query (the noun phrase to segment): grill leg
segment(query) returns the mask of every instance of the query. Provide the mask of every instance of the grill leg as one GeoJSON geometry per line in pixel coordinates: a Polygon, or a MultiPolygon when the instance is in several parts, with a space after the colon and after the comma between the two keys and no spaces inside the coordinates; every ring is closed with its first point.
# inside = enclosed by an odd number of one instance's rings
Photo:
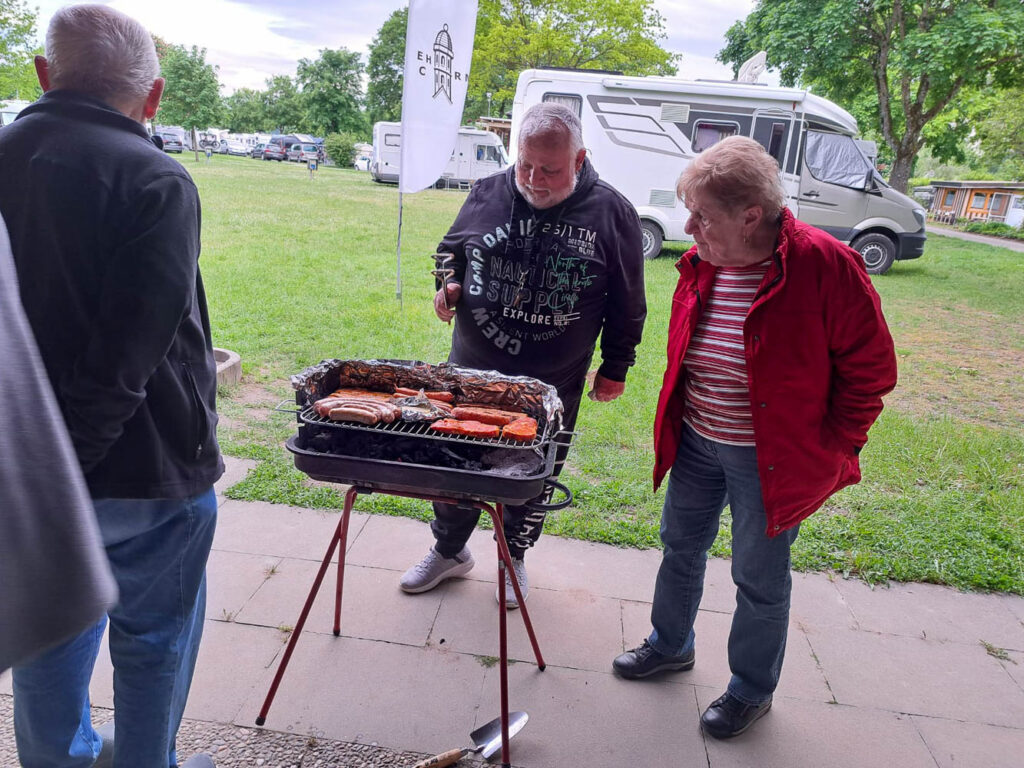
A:
{"type": "Polygon", "coordinates": [[[499,674],[500,684],[500,701],[502,748],[502,768],[510,768],[508,721],[507,631],[506,601],[504,585],[507,572],[516,595],[526,630],[535,654],[539,669],[543,671],[545,666],[520,587],[512,564],[512,560],[503,531],[503,504],[498,504],[494,507],[480,502],[479,507],[490,514],[494,525],[498,556],[499,644],[500,666],[499,674]]]}
{"type": "MultiPolygon", "coordinates": [[[[333,556],[335,546],[341,543],[340,567],[344,561],[345,539],[347,535],[349,517],[358,490],[354,487],[347,492],[342,517],[337,526],[326,553],[290,639],[261,709],[255,722],[258,727],[264,725],[270,708],[291,656],[333,556]]],[[[339,631],[340,613],[341,576],[339,571],[336,610],[336,635],[339,631]]]]}
{"type": "Polygon", "coordinates": [[[357,488],[352,487],[346,495],[346,500],[340,525],[337,580],[336,584],[334,625],[333,630],[334,637],[340,636],[340,627],[342,599],[347,540],[351,509],[358,494],[357,488]]]}

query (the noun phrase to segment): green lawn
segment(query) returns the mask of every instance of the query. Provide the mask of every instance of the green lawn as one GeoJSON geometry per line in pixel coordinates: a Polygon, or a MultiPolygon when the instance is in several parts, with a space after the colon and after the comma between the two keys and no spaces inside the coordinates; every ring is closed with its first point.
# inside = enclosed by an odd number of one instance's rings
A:
{"type": "MultiPolygon", "coordinates": [[[[871,580],[923,581],[1024,594],[1024,297],[1024,255],[934,235],[922,260],[896,264],[889,274],[875,278],[897,345],[902,376],[862,456],[864,482],[835,495],[826,508],[803,524],[793,555],[800,570],[833,570],[871,580]]],[[[396,301],[397,190],[372,183],[364,172],[324,168],[311,180],[305,167],[220,156],[197,163],[187,154],[183,161],[201,189],[204,216],[202,270],[206,281],[216,344],[241,353],[245,375],[243,384],[221,391],[221,442],[227,454],[261,459],[260,466],[230,492],[233,497],[340,509],[341,494],[296,472],[281,444],[294,431],[294,418],[272,412],[273,405],[292,396],[287,377],[324,358],[372,356],[440,361],[446,354],[451,330],[432,315],[431,255],[464,200],[465,193],[428,191],[405,197],[402,253],[403,303],[396,301]]],[[[662,372],[669,301],[675,278],[673,257],[648,262],[646,277],[649,313],[645,336],[623,398],[613,404],[583,403],[579,436],[564,477],[576,496],[574,507],[549,517],[546,532],[633,547],[656,547],[661,495],[651,491],[651,426],[662,372]]],[[[386,497],[369,497],[361,504],[376,511],[428,518],[427,504],[386,497]]],[[[714,553],[728,555],[728,516],[714,553]]]]}

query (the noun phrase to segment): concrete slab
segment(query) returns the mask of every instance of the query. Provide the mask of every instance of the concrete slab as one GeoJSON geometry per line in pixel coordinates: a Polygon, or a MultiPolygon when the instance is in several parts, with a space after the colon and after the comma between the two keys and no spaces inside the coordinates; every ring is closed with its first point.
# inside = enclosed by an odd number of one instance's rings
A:
{"type": "MultiPolygon", "coordinates": [[[[464,745],[479,707],[486,669],[476,657],[434,649],[413,648],[392,643],[311,634],[303,636],[294,652],[267,719],[267,728],[359,743],[387,745],[394,749],[433,753],[464,745]]],[[[252,725],[271,681],[270,671],[243,706],[237,722],[242,725],[252,725]]]]}
{"type": "Polygon", "coordinates": [[[231,621],[245,605],[263,583],[279,567],[282,558],[270,555],[259,555],[213,550],[208,561],[207,570],[207,618],[224,621],[231,621]]]}
{"type": "Polygon", "coordinates": [[[1008,660],[1000,662],[1004,669],[1023,691],[1024,689],[1024,652],[1011,651],[1007,653],[1008,660]]]}
{"type": "MultiPolygon", "coordinates": [[[[702,768],[708,765],[697,724],[699,715],[692,686],[661,682],[638,685],[634,682],[623,681],[610,674],[551,667],[542,672],[528,665],[516,664],[509,668],[509,708],[527,710],[531,720],[509,745],[513,764],[539,768],[637,766],[656,766],[669,765],[702,768]]],[[[483,693],[483,709],[479,721],[484,722],[498,715],[499,670],[496,666],[488,671],[483,693]]]]}
{"type": "Polygon", "coordinates": [[[982,640],[1000,647],[1024,649],[1024,628],[1008,608],[1006,602],[996,595],[959,592],[950,588],[927,584],[898,584],[872,587],[862,582],[851,580],[840,580],[835,584],[856,618],[861,629],[933,640],[975,644],[982,640]]]}
{"type": "Polygon", "coordinates": [[[217,495],[222,497],[227,489],[245,479],[246,476],[250,469],[254,468],[258,462],[252,460],[233,457],[224,455],[225,471],[221,478],[215,484],[215,491],[217,495]]]}
{"type": "Polygon", "coordinates": [[[256,688],[265,678],[266,669],[276,666],[275,662],[283,651],[285,636],[275,629],[240,625],[221,621],[207,621],[194,675],[194,684],[190,692],[185,712],[187,718],[221,722],[233,722],[243,704],[254,692],[264,695],[266,690],[260,691],[256,688]]]}
{"type": "MultiPolygon", "coordinates": [[[[699,610],[695,628],[697,657],[694,669],[689,672],[667,674],[658,678],[702,686],[724,692],[731,676],[728,660],[728,638],[731,626],[731,614],[699,610]]],[[[823,702],[833,701],[832,695],[805,636],[799,626],[791,624],[787,640],[787,649],[778,694],[823,702]]],[[[634,647],[650,632],[649,605],[623,602],[623,623],[640,627],[647,625],[646,634],[632,634],[627,637],[627,647],[634,647]]],[[[610,670],[611,657],[606,661],[610,670]]]]}
{"type": "MultiPolygon", "coordinates": [[[[720,741],[710,737],[704,737],[711,768],[822,768],[863,768],[867,766],[899,766],[903,768],[935,768],[935,763],[909,717],[889,712],[793,699],[777,696],[770,711],[746,733],[729,740],[720,741]]],[[[719,694],[700,687],[697,691],[701,713],[719,694]]]]}
{"type": "MultiPolygon", "coordinates": [[[[342,604],[341,631],[344,636],[381,640],[408,645],[421,646],[427,642],[445,587],[429,594],[415,597],[404,594],[397,587],[396,572],[382,569],[346,565],[342,604]]],[[[270,627],[295,627],[320,564],[304,560],[284,559],[279,565],[276,573],[265,582],[235,617],[235,622],[270,627]]],[[[325,577],[303,631],[302,644],[306,633],[333,634],[337,564],[332,564],[325,577]]]]}
{"type": "Polygon", "coordinates": [[[841,577],[830,574],[816,574],[792,573],[793,585],[791,603],[791,620],[803,626],[823,628],[831,627],[858,628],[857,620],[836,583],[841,577]]]}
{"type": "MultiPolygon", "coordinates": [[[[341,513],[336,511],[308,510],[261,502],[226,501],[220,507],[213,549],[254,554],[264,554],[321,561],[324,556],[331,538],[340,520],[341,513]]],[[[367,519],[366,515],[352,514],[349,531],[349,550],[367,519]]]]}
{"type": "Polygon", "coordinates": [[[809,640],[837,701],[841,704],[997,725],[1016,726],[1024,721],[1024,692],[1006,673],[998,660],[988,655],[983,647],[848,630],[835,629],[828,632],[808,633],[809,640]]]}
{"type": "Polygon", "coordinates": [[[423,558],[434,543],[434,538],[427,523],[407,518],[393,517],[385,515],[370,515],[357,538],[349,549],[348,558],[353,565],[365,565],[397,571],[399,575],[423,558]]]}
{"type": "Polygon", "coordinates": [[[959,768],[963,766],[984,766],[988,768],[1021,768],[1021,756],[1024,752],[1024,723],[1020,729],[921,717],[913,717],[912,719],[934,758],[938,768],[959,768]]]}
{"type": "MultiPolygon", "coordinates": [[[[593,595],[582,590],[556,591],[531,587],[527,605],[543,658],[546,664],[605,672],[622,635],[617,601],[593,595]]],[[[453,585],[442,601],[430,642],[437,644],[443,639],[447,648],[455,651],[495,657],[499,655],[499,621],[494,582],[467,581],[460,585],[453,585]]],[[[536,660],[519,611],[507,611],[507,630],[509,657],[534,664],[536,660]]]]}

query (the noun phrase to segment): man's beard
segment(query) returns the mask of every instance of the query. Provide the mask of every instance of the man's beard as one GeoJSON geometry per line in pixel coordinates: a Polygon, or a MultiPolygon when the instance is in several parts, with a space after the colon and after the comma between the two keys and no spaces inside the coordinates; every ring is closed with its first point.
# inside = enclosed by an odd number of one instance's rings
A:
{"type": "Polygon", "coordinates": [[[514,177],[516,187],[532,207],[540,209],[545,209],[553,207],[563,202],[571,196],[576,189],[580,175],[577,173],[573,175],[571,184],[568,190],[558,196],[550,196],[539,201],[529,189],[520,184],[517,177],[514,177]]]}

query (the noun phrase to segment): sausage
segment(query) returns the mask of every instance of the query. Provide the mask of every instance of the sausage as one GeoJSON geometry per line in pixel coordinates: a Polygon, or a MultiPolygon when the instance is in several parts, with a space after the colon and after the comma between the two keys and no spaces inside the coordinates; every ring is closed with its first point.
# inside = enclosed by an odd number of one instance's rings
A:
{"type": "MultiPolygon", "coordinates": [[[[454,395],[446,391],[425,391],[424,394],[429,399],[444,402],[449,404],[454,402],[454,395]]],[[[419,395],[421,390],[403,387],[396,387],[394,394],[395,397],[414,397],[419,395]]]]}
{"type": "Polygon", "coordinates": [[[329,413],[329,417],[333,420],[338,421],[352,421],[368,425],[374,425],[380,422],[381,419],[379,414],[356,405],[350,404],[333,408],[329,413]]]}
{"type": "Polygon", "coordinates": [[[507,411],[493,408],[460,406],[453,409],[452,416],[457,419],[477,421],[483,423],[503,426],[526,417],[526,413],[507,411]]]}

